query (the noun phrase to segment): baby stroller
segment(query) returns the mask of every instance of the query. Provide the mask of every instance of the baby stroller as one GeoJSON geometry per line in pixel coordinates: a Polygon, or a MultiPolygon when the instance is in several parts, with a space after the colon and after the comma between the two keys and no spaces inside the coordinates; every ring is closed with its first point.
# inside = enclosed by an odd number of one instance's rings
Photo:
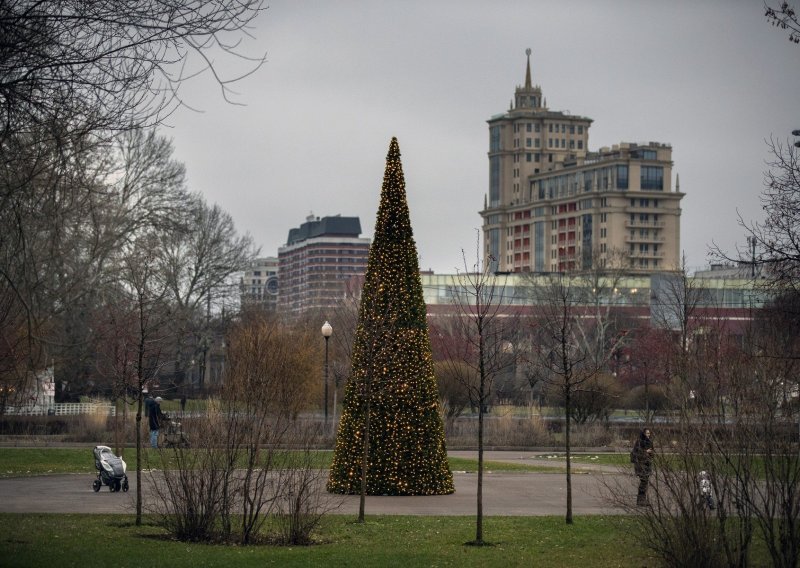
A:
{"type": "Polygon", "coordinates": [[[164,422],[166,426],[164,433],[164,439],[163,443],[166,448],[179,448],[188,449],[190,445],[188,437],[183,433],[181,423],[168,415],[164,415],[164,422]]]}
{"type": "Polygon", "coordinates": [[[116,456],[109,446],[96,446],[93,451],[95,462],[95,466],[98,472],[97,478],[93,483],[93,491],[98,492],[103,484],[108,486],[111,492],[117,492],[121,490],[126,493],[129,489],[129,485],[128,478],[126,474],[126,464],[122,458],[116,456]]]}

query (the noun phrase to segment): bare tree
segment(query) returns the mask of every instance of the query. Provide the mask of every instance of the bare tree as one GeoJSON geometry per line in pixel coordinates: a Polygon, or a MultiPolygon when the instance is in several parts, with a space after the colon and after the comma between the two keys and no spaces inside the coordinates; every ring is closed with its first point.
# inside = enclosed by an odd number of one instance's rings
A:
{"type": "Polygon", "coordinates": [[[51,123],[54,119],[81,122],[93,130],[157,124],[184,102],[180,89],[187,81],[204,72],[210,74],[228,100],[231,96],[230,85],[258,68],[264,61],[264,56],[249,57],[245,48],[249,25],[266,7],[261,0],[182,0],[175,2],[164,0],[130,1],[105,0],[96,2],[59,0],[44,2],[32,0],[6,0],[0,8],[0,34],[4,39],[0,48],[0,133],[25,132],[31,125],[51,123]]]}
{"type": "Polygon", "coordinates": [[[123,294],[128,297],[129,314],[117,321],[124,326],[131,322],[133,328],[130,332],[121,334],[120,350],[132,350],[131,357],[135,371],[134,386],[136,410],[136,477],[137,481],[136,502],[136,524],[140,526],[142,518],[142,420],[143,400],[144,392],[149,389],[163,364],[162,356],[165,340],[167,314],[163,304],[167,291],[166,283],[158,270],[156,258],[156,240],[153,234],[141,237],[130,250],[130,255],[124,259],[121,269],[120,279],[123,284],[123,294]]]}
{"type": "Polygon", "coordinates": [[[170,532],[182,540],[220,539],[246,544],[259,543],[264,525],[270,516],[275,516],[281,531],[281,539],[288,544],[307,543],[322,517],[335,503],[318,492],[322,475],[313,458],[312,445],[320,436],[319,425],[297,416],[314,402],[309,397],[317,373],[313,362],[318,359],[317,338],[301,328],[288,325],[272,314],[252,310],[244,313],[229,337],[229,362],[219,398],[210,402],[207,420],[195,424],[196,447],[190,450],[179,447],[161,452],[163,484],[153,480],[160,497],[156,513],[170,532]],[[179,465],[167,471],[170,460],[179,465]]]}
{"type": "Polygon", "coordinates": [[[208,206],[200,195],[195,195],[187,200],[187,206],[181,215],[176,215],[181,221],[173,229],[164,235],[160,248],[162,267],[169,284],[170,297],[174,306],[173,321],[177,339],[175,347],[175,381],[180,389],[183,382],[189,358],[184,356],[185,345],[188,335],[196,336],[195,346],[201,344],[210,334],[210,315],[212,301],[222,300],[227,293],[233,289],[229,284],[234,273],[242,269],[258,253],[249,235],[242,236],[237,233],[232,217],[217,205],[208,206]]]}
{"type": "Polygon", "coordinates": [[[739,222],[747,234],[751,247],[750,251],[737,251],[735,257],[716,246],[712,247],[712,254],[724,260],[752,264],[754,273],[757,268],[763,284],[781,288],[800,289],[800,194],[800,149],[789,143],[784,143],[774,137],[766,143],[771,156],[767,162],[767,169],[764,174],[764,188],[760,197],[765,217],[764,222],[750,222],[740,217],[739,222]]]}
{"type": "Polygon", "coordinates": [[[31,134],[7,138],[0,151],[7,168],[0,179],[1,216],[6,229],[0,237],[0,276],[5,317],[14,323],[2,329],[15,332],[5,344],[28,375],[37,372],[47,360],[59,363],[59,380],[69,381],[71,389],[81,392],[80,376],[66,376],[63,369],[86,368],[82,359],[92,356],[91,342],[96,339],[92,318],[98,315],[103,287],[114,284],[119,268],[136,239],[148,231],[174,225],[173,214],[180,209],[184,195],[184,167],[172,159],[170,143],[152,132],[135,131],[121,134],[113,143],[90,136],[65,135],[59,143],[31,134]],[[16,142],[23,138],[36,143],[16,142]]]}
{"type": "Polygon", "coordinates": [[[470,391],[476,389],[479,379],[474,367],[463,361],[446,359],[435,363],[435,368],[442,410],[446,423],[452,424],[471,404],[470,391]]]}
{"type": "Polygon", "coordinates": [[[86,214],[97,201],[95,191],[103,186],[95,170],[102,162],[95,141],[66,135],[58,145],[33,133],[16,136],[0,145],[0,159],[5,166],[0,174],[0,222],[4,226],[0,236],[0,289],[3,310],[0,317],[4,349],[8,355],[3,381],[20,393],[27,385],[28,379],[45,365],[55,354],[52,344],[57,334],[56,316],[67,311],[87,288],[83,285],[97,277],[97,267],[93,258],[92,219],[86,214]]]}
{"type": "Polygon", "coordinates": [[[619,344],[609,341],[608,321],[585,300],[586,291],[580,278],[560,274],[542,278],[534,282],[534,313],[531,330],[534,347],[531,354],[531,362],[544,370],[544,382],[557,391],[560,399],[564,401],[564,439],[566,455],[566,524],[572,524],[571,430],[573,420],[573,400],[577,392],[590,384],[598,374],[607,368],[608,362],[619,344]]]}
{"type": "Polygon", "coordinates": [[[452,289],[454,301],[458,314],[453,321],[455,341],[448,344],[453,351],[447,353],[447,359],[442,364],[452,376],[461,381],[461,385],[466,391],[470,401],[478,410],[478,464],[476,530],[473,544],[480,546],[485,544],[483,532],[484,423],[494,380],[499,373],[513,362],[513,357],[517,318],[500,318],[505,301],[505,279],[492,274],[490,267],[491,263],[484,263],[478,252],[474,266],[469,266],[463,251],[464,271],[455,276],[452,289]],[[465,365],[472,371],[464,372],[465,365]]]}
{"type": "Polygon", "coordinates": [[[782,1],[778,7],[771,6],[765,2],[765,16],[772,25],[780,29],[789,31],[789,40],[796,44],[800,44],[800,22],[796,11],[788,2],[782,1]]]}

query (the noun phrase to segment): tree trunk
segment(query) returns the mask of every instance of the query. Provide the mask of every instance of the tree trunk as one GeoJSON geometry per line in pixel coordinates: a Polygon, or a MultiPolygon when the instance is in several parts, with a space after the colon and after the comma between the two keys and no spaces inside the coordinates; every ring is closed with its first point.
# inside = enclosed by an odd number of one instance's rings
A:
{"type": "Polygon", "coordinates": [[[568,387],[565,396],[565,413],[566,417],[565,428],[566,467],[567,510],[566,511],[566,524],[573,524],[572,501],[571,466],[571,443],[570,439],[571,419],[571,393],[568,387]]]}
{"type": "Polygon", "coordinates": [[[482,539],[483,530],[482,523],[483,519],[482,496],[483,474],[483,459],[484,455],[483,442],[484,414],[484,389],[483,380],[481,380],[479,400],[478,448],[478,469],[477,492],[477,508],[476,531],[475,544],[483,544],[483,537],[482,539]]]}
{"type": "Polygon", "coordinates": [[[142,446],[141,433],[142,411],[143,398],[141,386],[138,390],[137,411],[135,420],[136,424],[136,482],[137,486],[136,493],[136,518],[135,522],[136,526],[141,526],[142,520],[142,495],[141,472],[141,462],[142,446]]]}

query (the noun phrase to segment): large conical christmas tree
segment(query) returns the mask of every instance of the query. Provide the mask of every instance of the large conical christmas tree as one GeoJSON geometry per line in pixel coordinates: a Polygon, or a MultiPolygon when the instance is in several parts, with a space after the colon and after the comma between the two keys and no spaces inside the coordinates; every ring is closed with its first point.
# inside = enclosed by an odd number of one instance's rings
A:
{"type": "Polygon", "coordinates": [[[356,494],[361,492],[362,465],[367,432],[369,437],[366,482],[366,493],[372,495],[416,495],[449,494],[455,490],[447,458],[443,426],[441,419],[416,248],[411,227],[398,141],[394,137],[390,143],[373,241],[370,252],[359,312],[359,320],[353,350],[351,375],[346,386],[344,403],[327,490],[335,493],[356,494]]]}

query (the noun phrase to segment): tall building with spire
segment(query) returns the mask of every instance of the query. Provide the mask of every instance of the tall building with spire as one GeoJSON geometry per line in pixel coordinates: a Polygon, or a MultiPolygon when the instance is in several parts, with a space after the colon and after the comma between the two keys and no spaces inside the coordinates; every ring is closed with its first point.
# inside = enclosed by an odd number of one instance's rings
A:
{"type": "Polygon", "coordinates": [[[567,272],[621,264],[631,271],[647,273],[676,269],[680,263],[680,203],[682,198],[677,179],[673,190],[671,145],[654,142],[617,144],[589,152],[588,135],[593,119],[549,109],[541,87],[533,84],[528,48],[525,84],[516,88],[509,111],[489,118],[489,189],[482,212],[485,256],[498,272],[567,272]]]}

